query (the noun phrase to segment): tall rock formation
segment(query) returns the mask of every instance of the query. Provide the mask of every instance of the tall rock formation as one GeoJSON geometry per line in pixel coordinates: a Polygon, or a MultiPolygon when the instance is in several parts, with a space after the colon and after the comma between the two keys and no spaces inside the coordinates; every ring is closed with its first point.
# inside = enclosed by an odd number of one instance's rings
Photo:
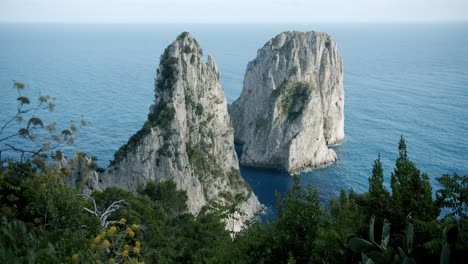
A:
{"type": "Polygon", "coordinates": [[[204,205],[209,203],[227,205],[238,199],[242,199],[241,208],[249,217],[263,209],[257,198],[245,181],[240,176],[237,157],[234,148],[233,130],[227,110],[227,103],[220,82],[220,74],[213,58],[209,55],[206,65],[203,61],[202,49],[194,38],[188,33],[184,32],[165,50],[160,62],[155,85],[155,104],[151,106],[148,118],[142,129],[130,138],[127,144],[123,146],[116,152],[114,161],[101,177],[100,187],[115,186],[133,190],[151,180],[160,181],[171,179],[177,184],[178,189],[185,190],[188,196],[188,207],[191,213],[196,215],[204,205]]]}
{"type": "Polygon", "coordinates": [[[248,64],[244,80],[244,86],[240,97],[230,106],[229,110],[235,131],[235,141],[244,145],[241,164],[250,166],[276,168],[293,173],[310,167],[314,167],[336,161],[336,153],[327,146],[340,143],[344,138],[344,108],[343,63],[338,51],[336,44],[326,33],[310,32],[284,32],[269,41],[259,50],[255,59],[248,64]]]}

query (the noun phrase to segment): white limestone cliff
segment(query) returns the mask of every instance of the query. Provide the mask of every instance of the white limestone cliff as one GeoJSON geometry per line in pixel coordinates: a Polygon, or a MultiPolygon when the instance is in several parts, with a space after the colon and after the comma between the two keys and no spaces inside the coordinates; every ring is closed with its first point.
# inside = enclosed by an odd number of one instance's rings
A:
{"type": "Polygon", "coordinates": [[[241,165],[260,167],[274,168],[294,173],[307,168],[315,167],[337,161],[336,153],[327,147],[344,141],[344,106],[343,63],[335,42],[327,33],[309,32],[284,32],[269,41],[259,50],[255,59],[249,63],[245,74],[243,90],[240,97],[228,108],[235,131],[235,141],[244,144],[241,165]]]}
{"type": "MultiPolygon", "coordinates": [[[[133,190],[151,180],[160,181],[173,180],[179,189],[187,192],[189,211],[196,216],[204,205],[228,205],[236,200],[241,200],[240,206],[246,214],[244,221],[262,210],[262,206],[246,182],[240,176],[237,157],[234,148],[233,128],[227,110],[227,102],[220,81],[220,74],[213,58],[208,56],[207,64],[203,62],[202,49],[194,38],[184,31],[165,51],[161,58],[155,85],[155,102],[142,129],[129,139],[128,143],[117,152],[111,165],[100,177],[99,189],[112,186],[133,190]]],[[[238,230],[242,224],[238,221],[233,229],[238,230]]]]}

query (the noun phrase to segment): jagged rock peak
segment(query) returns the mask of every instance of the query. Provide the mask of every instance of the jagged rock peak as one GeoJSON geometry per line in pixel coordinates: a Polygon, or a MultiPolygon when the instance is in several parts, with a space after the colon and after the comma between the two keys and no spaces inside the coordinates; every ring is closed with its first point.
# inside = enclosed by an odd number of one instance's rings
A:
{"type": "MultiPolygon", "coordinates": [[[[250,218],[263,208],[254,193],[240,175],[237,158],[234,148],[233,130],[227,110],[227,102],[219,81],[220,77],[218,68],[213,58],[209,55],[207,62],[203,63],[203,52],[197,41],[188,33],[184,32],[170,45],[165,50],[161,57],[155,83],[155,103],[150,108],[148,119],[141,130],[131,137],[128,142],[116,152],[114,161],[102,176],[102,186],[117,186],[128,189],[134,189],[150,180],[161,181],[169,179],[174,180],[178,188],[187,192],[189,211],[196,215],[204,205],[227,205],[241,199],[241,208],[250,218]]],[[[241,223],[236,223],[234,229],[238,229],[241,223]]]]}
{"type": "Polygon", "coordinates": [[[328,34],[317,32],[283,32],[267,42],[262,48],[258,50],[256,58],[247,65],[241,96],[230,106],[229,110],[235,131],[235,141],[244,144],[241,164],[249,166],[276,168],[293,173],[307,168],[314,167],[336,161],[336,153],[327,146],[340,143],[344,138],[344,108],[343,63],[335,42],[328,34]]]}

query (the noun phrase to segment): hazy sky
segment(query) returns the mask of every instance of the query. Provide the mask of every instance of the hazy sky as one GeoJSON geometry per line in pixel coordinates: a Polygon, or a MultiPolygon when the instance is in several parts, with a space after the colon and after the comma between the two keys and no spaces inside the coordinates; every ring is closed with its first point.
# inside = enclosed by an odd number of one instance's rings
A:
{"type": "Polygon", "coordinates": [[[279,22],[277,23],[292,22],[302,23],[313,22],[384,22],[407,21],[468,21],[468,0],[230,0],[226,1],[218,0],[0,0],[0,21],[19,22],[153,22],[176,23],[194,22],[199,23],[213,22],[236,23],[247,23],[251,22],[264,23],[279,22]]]}

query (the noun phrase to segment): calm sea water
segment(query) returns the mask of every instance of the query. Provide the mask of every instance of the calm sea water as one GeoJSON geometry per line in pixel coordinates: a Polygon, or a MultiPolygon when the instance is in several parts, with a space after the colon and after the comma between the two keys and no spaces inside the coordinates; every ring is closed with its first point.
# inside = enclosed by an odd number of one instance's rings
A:
{"type": "MultiPolygon", "coordinates": [[[[317,187],[321,201],[325,202],[338,194],[341,188],[352,188],[360,192],[366,190],[374,159],[380,152],[388,185],[397,152],[397,145],[401,133],[406,137],[410,157],[422,171],[429,174],[434,187],[439,188],[434,178],[446,173],[468,174],[468,24],[460,24],[368,24],[253,25],[104,25],[0,24],[0,125],[14,113],[16,94],[12,86],[12,79],[27,83],[29,96],[52,95],[58,98],[56,111],[46,116],[47,121],[55,120],[62,124],[83,114],[93,123],[80,131],[75,145],[67,149],[69,154],[79,150],[98,157],[99,164],[104,167],[119,147],[142,126],[154,97],[153,85],[160,54],[182,31],[190,31],[203,47],[204,53],[213,55],[220,68],[222,83],[229,102],[233,101],[240,95],[245,67],[255,56],[257,51],[268,39],[285,30],[326,31],[337,41],[345,66],[345,125],[346,141],[335,149],[338,155],[338,163],[301,174],[302,184],[317,187]]],[[[241,173],[264,204],[271,209],[275,203],[274,193],[287,191],[292,181],[289,176],[274,171],[242,168],[241,173]]]]}

